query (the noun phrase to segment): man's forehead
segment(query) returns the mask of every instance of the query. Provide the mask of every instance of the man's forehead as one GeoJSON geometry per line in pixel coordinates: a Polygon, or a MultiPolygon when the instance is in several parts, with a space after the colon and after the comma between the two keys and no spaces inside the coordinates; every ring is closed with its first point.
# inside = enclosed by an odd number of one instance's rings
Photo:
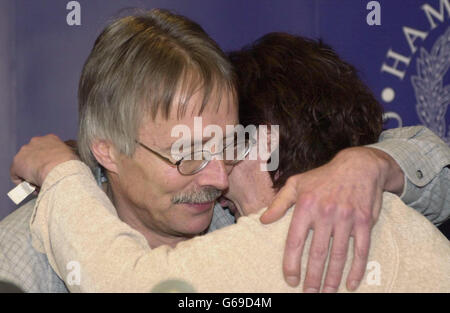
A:
{"type": "MultiPolygon", "coordinates": [[[[232,113],[237,114],[238,106],[237,96],[235,88],[231,86],[213,87],[213,90],[205,90],[205,88],[199,87],[196,88],[191,86],[190,88],[185,87],[179,87],[171,99],[170,105],[168,104],[161,104],[154,106],[159,109],[155,112],[150,109],[151,113],[149,118],[155,121],[159,121],[163,120],[185,122],[190,118],[192,119],[196,116],[200,116],[209,113],[219,114],[232,113]]],[[[151,102],[147,105],[152,108],[151,102]]],[[[181,84],[181,86],[189,85],[187,84],[181,84]]],[[[191,85],[195,85],[193,82],[191,85]]]]}
{"type": "Polygon", "coordinates": [[[209,93],[202,89],[197,90],[191,96],[181,96],[177,95],[174,99],[173,108],[170,115],[170,118],[181,120],[186,117],[191,119],[197,116],[201,116],[205,119],[210,118],[209,114],[218,115],[216,114],[224,115],[226,114],[232,116],[237,113],[238,108],[236,95],[234,89],[222,88],[221,89],[215,88],[215,90],[209,92],[209,93]]]}
{"type": "Polygon", "coordinates": [[[223,133],[227,134],[228,125],[234,126],[238,124],[238,118],[237,109],[233,112],[231,109],[227,114],[223,114],[212,112],[203,112],[203,114],[195,116],[189,116],[185,115],[184,117],[178,119],[174,118],[164,119],[160,118],[152,119],[146,119],[141,126],[141,133],[152,133],[158,136],[168,134],[170,135],[172,129],[178,126],[184,126],[192,131],[200,128],[203,130],[217,127],[221,128],[223,133]]]}
{"type": "Polygon", "coordinates": [[[212,107],[206,107],[204,111],[200,113],[191,110],[180,116],[172,111],[169,117],[165,118],[158,114],[155,118],[145,118],[142,125],[146,128],[155,128],[162,129],[171,128],[177,125],[185,125],[191,128],[197,125],[199,118],[202,122],[203,127],[210,125],[217,125],[221,127],[226,127],[226,125],[234,125],[238,124],[238,109],[236,104],[227,103],[222,105],[222,103],[218,109],[212,107]]]}
{"type": "Polygon", "coordinates": [[[182,136],[173,136],[173,129],[182,127],[182,129],[189,130],[192,139],[204,141],[209,138],[217,135],[213,134],[205,134],[204,130],[212,129],[221,130],[223,137],[227,136],[230,131],[228,125],[233,126],[238,124],[238,107],[234,96],[223,96],[217,108],[212,104],[207,105],[201,114],[195,113],[196,107],[195,98],[192,98],[184,115],[180,116],[176,113],[176,108],[172,109],[168,118],[164,118],[160,113],[154,118],[144,118],[141,126],[140,133],[142,139],[146,137],[160,147],[165,148],[182,136]]]}

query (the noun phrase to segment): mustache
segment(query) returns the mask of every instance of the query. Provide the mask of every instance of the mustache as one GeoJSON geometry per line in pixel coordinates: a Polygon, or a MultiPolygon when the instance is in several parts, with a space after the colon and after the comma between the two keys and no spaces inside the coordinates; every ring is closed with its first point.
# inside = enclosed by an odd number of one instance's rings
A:
{"type": "Polygon", "coordinates": [[[190,203],[205,203],[214,201],[218,199],[222,195],[222,191],[216,188],[212,187],[206,187],[201,189],[193,191],[183,193],[173,196],[171,200],[173,204],[190,203]]]}

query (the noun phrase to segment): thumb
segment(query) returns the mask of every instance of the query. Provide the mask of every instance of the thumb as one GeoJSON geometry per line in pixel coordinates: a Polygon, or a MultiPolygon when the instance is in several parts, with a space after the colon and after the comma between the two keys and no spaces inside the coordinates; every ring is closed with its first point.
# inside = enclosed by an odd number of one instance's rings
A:
{"type": "Polygon", "coordinates": [[[287,183],[277,194],[269,207],[260,218],[261,223],[266,224],[272,223],[278,220],[284,216],[286,212],[290,207],[296,203],[297,195],[296,184],[287,183]]]}

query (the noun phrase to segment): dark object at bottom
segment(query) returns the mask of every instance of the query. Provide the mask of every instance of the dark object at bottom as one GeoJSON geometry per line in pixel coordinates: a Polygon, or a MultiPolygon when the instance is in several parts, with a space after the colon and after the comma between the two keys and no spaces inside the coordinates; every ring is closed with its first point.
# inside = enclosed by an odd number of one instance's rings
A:
{"type": "Polygon", "coordinates": [[[450,240],[450,220],[447,220],[447,221],[443,223],[443,224],[438,227],[441,232],[450,240]]]}
{"type": "Polygon", "coordinates": [[[25,293],[21,289],[12,283],[7,282],[3,281],[0,281],[0,293],[25,293]]]}

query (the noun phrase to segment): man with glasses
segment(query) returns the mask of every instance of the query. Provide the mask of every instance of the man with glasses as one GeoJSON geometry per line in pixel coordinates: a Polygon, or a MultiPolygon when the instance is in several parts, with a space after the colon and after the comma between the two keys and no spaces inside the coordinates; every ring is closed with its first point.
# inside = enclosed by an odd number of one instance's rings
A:
{"type": "MultiPolygon", "coordinates": [[[[116,215],[124,222],[145,236],[148,246],[155,247],[166,245],[173,246],[182,241],[233,222],[233,217],[225,213],[215,202],[228,188],[228,176],[234,164],[245,156],[249,149],[248,140],[235,140],[236,133],[234,126],[238,124],[238,111],[232,66],[214,41],[195,22],[163,10],[153,10],[147,13],[122,18],[109,25],[99,36],[84,66],[79,85],[79,120],[78,153],[95,174],[100,168],[107,181],[103,186],[106,193],[116,208],[116,215]],[[205,147],[217,137],[212,135],[176,138],[171,135],[175,126],[182,125],[192,134],[196,133],[194,116],[200,116],[204,125],[216,125],[223,135],[224,147],[215,151],[196,147],[205,147]],[[171,151],[176,141],[186,148],[180,152],[179,159],[171,151]],[[234,157],[222,159],[222,151],[234,157]]],[[[2,221],[1,235],[22,234],[19,239],[4,239],[0,248],[0,278],[14,282],[26,291],[43,292],[63,292],[68,290],[51,269],[45,255],[36,252],[31,245],[28,228],[23,229],[30,217],[34,200],[22,207],[2,221]],[[12,249],[8,247],[12,240],[21,241],[12,249]]],[[[200,129],[203,135],[207,129],[200,129]]]]}
{"type": "MultiPolygon", "coordinates": [[[[228,187],[228,175],[236,160],[223,160],[216,154],[206,161],[201,160],[174,159],[170,150],[176,140],[183,140],[183,147],[190,147],[195,157],[199,150],[194,148],[205,146],[214,136],[193,137],[193,141],[171,137],[171,131],[177,125],[183,125],[194,135],[195,129],[193,116],[201,116],[204,125],[217,125],[226,138],[235,136],[235,132],[227,133],[226,125],[238,125],[238,112],[233,69],[226,56],[199,25],[183,17],[161,10],[153,10],[144,14],[138,14],[120,19],[105,28],[98,38],[84,66],[79,85],[79,120],[78,153],[94,173],[100,167],[107,180],[104,190],[116,207],[116,214],[122,221],[143,234],[151,247],[166,245],[174,246],[179,242],[206,232],[211,224],[216,200],[228,187]]],[[[57,292],[67,290],[51,269],[44,255],[37,253],[31,246],[27,233],[19,252],[10,257],[8,247],[1,248],[0,277],[14,282],[26,291],[57,292]]],[[[29,219],[34,202],[30,202],[2,221],[8,227],[2,229],[10,234],[19,232],[10,221],[14,219],[22,221],[29,219]]],[[[220,227],[216,218],[214,229],[220,227]]],[[[235,143],[224,148],[234,148],[235,143]]]]}

